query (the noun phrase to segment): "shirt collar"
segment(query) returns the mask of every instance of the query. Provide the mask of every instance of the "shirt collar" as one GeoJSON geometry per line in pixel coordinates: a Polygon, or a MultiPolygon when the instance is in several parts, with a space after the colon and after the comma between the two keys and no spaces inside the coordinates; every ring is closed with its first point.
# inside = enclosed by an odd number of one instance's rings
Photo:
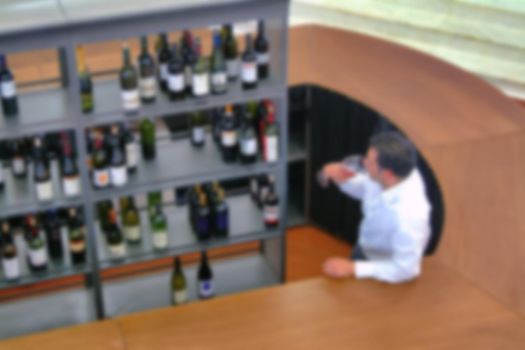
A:
{"type": "Polygon", "coordinates": [[[400,182],[394,186],[388,189],[384,190],[381,194],[382,198],[388,203],[392,204],[396,202],[399,196],[408,185],[411,181],[410,181],[415,175],[414,176],[416,169],[412,170],[410,174],[400,182]]]}

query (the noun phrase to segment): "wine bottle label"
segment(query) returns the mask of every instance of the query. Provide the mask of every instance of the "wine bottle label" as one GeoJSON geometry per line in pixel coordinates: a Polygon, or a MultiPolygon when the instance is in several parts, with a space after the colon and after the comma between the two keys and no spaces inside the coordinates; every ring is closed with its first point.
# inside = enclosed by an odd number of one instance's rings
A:
{"type": "Polygon", "coordinates": [[[176,291],[173,292],[173,298],[174,304],[178,305],[183,304],[188,302],[188,293],[186,289],[182,290],[176,291]]]}
{"type": "Polygon", "coordinates": [[[242,67],[242,78],[243,82],[249,83],[253,83],[257,82],[257,63],[255,62],[243,62],[242,67]]]}
{"type": "Polygon", "coordinates": [[[180,92],[184,90],[185,86],[184,76],[183,74],[179,74],[173,75],[174,74],[169,74],[168,78],[168,82],[169,90],[173,92],[180,92]]]}
{"type": "Polygon", "coordinates": [[[47,201],[52,200],[53,196],[53,188],[51,180],[48,180],[48,181],[36,184],[36,189],[37,199],[40,201],[47,201]]]}
{"type": "Polygon", "coordinates": [[[32,266],[41,266],[46,264],[48,259],[47,258],[47,253],[44,246],[40,248],[36,249],[30,249],[29,252],[29,258],[32,266]]]}
{"type": "Polygon", "coordinates": [[[241,153],[246,156],[252,156],[256,154],[257,152],[257,142],[256,140],[252,138],[253,139],[243,139],[241,142],[241,153]]]}
{"type": "Polygon", "coordinates": [[[124,233],[126,240],[133,242],[138,242],[141,238],[141,233],[140,226],[138,225],[136,226],[124,226],[124,233]]]}
{"type": "Polygon", "coordinates": [[[257,63],[260,65],[264,65],[269,63],[270,59],[269,55],[266,51],[266,53],[258,53],[257,56],[257,63]]]}
{"type": "Polygon", "coordinates": [[[139,159],[139,146],[137,142],[126,143],[126,157],[127,167],[130,168],[134,168],[138,165],[139,159]]]}
{"type": "Polygon", "coordinates": [[[192,68],[189,64],[184,67],[184,71],[185,85],[189,87],[192,85],[192,79],[193,73],[192,68]]]}
{"type": "Polygon", "coordinates": [[[109,171],[106,169],[99,169],[93,171],[94,182],[96,187],[105,187],[109,185],[110,181],[109,171]]]}
{"type": "Polygon", "coordinates": [[[227,71],[228,78],[236,78],[239,74],[239,58],[234,58],[236,59],[230,59],[226,61],[227,71]]]}
{"type": "Polygon", "coordinates": [[[73,177],[64,177],[63,180],[63,189],[64,193],[67,197],[71,197],[78,196],[80,193],[80,180],[79,176],[75,176],[73,177]]]}
{"type": "Polygon", "coordinates": [[[168,236],[166,231],[162,231],[158,232],[154,232],[153,235],[153,246],[157,249],[163,249],[167,247],[168,241],[168,236]]]}
{"type": "Polygon", "coordinates": [[[266,136],[265,145],[266,150],[265,148],[266,161],[269,162],[276,162],[278,159],[278,137],[276,136],[266,136]]]}
{"type": "Polygon", "coordinates": [[[168,64],[166,63],[161,63],[160,66],[160,76],[162,81],[167,81],[168,79],[168,73],[169,75],[168,68],[168,64]]]}
{"type": "Polygon", "coordinates": [[[112,256],[115,257],[124,257],[126,254],[126,246],[123,241],[122,243],[114,245],[109,245],[109,248],[112,256]]]}
{"type": "Polygon", "coordinates": [[[140,108],[140,99],[139,92],[138,88],[133,90],[123,90],[122,93],[123,106],[125,111],[134,111],[140,108]]]}
{"type": "Polygon", "coordinates": [[[279,218],[279,209],[278,205],[265,205],[264,210],[264,221],[267,223],[277,223],[279,218]]]}
{"type": "Polygon", "coordinates": [[[7,82],[2,82],[0,86],[2,99],[3,98],[6,98],[4,99],[15,97],[16,95],[16,86],[14,81],[9,81],[7,82]]]}
{"type": "Polygon", "coordinates": [[[235,146],[237,143],[237,134],[235,130],[232,130],[228,131],[226,130],[222,132],[221,137],[221,142],[223,146],[228,147],[235,146]]]}
{"type": "Polygon", "coordinates": [[[148,77],[142,78],[139,81],[139,85],[140,93],[141,97],[146,98],[154,98],[156,95],[156,79],[153,75],[152,77],[148,77]]]}
{"type": "Polygon", "coordinates": [[[222,71],[220,72],[216,72],[212,74],[211,78],[213,87],[216,89],[222,90],[226,85],[227,83],[227,77],[226,72],[222,71]]]}
{"type": "Polygon", "coordinates": [[[199,296],[202,298],[208,298],[213,296],[214,294],[214,287],[213,280],[205,280],[203,281],[199,281],[199,296]]]}
{"type": "Polygon", "coordinates": [[[4,275],[6,279],[15,279],[19,277],[20,275],[20,266],[17,255],[11,258],[4,258],[3,257],[2,262],[4,273],[4,275]]]}
{"type": "Polygon", "coordinates": [[[15,158],[13,158],[12,163],[13,170],[14,174],[21,174],[25,172],[25,162],[23,158],[19,157],[15,158]]]}
{"type": "Polygon", "coordinates": [[[71,252],[74,253],[81,253],[85,251],[86,245],[85,241],[83,240],[80,240],[76,241],[70,241],[69,243],[71,252]]]}
{"type": "Polygon", "coordinates": [[[205,138],[205,131],[204,127],[200,126],[198,127],[193,127],[192,130],[192,140],[196,143],[200,143],[204,142],[205,138]]]}
{"type": "Polygon", "coordinates": [[[209,77],[208,73],[202,73],[200,74],[194,74],[193,77],[192,85],[193,89],[193,94],[196,96],[203,96],[209,94],[209,77]]]}
{"type": "Polygon", "coordinates": [[[110,170],[110,174],[111,182],[113,185],[118,187],[123,186],[127,183],[128,179],[127,173],[127,169],[126,165],[121,165],[123,166],[111,167],[110,170]]]}

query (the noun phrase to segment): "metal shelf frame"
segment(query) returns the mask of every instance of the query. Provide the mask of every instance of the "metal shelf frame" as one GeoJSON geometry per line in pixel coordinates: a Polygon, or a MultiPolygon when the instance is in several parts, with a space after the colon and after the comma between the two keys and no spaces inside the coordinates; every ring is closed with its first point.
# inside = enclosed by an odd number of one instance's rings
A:
{"type": "MultiPolygon", "coordinates": [[[[183,1],[184,5],[174,5],[164,0],[153,0],[146,3],[134,0],[126,1],[118,0],[92,1],[87,14],[83,12],[83,1],[48,0],[49,21],[45,21],[37,9],[27,9],[25,14],[13,13],[24,21],[7,20],[0,24],[0,46],[5,54],[53,48],[59,52],[62,87],[19,95],[21,116],[10,119],[0,116],[0,139],[13,138],[66,129],[75,131],[77,157],[82,183],[82,197],[74,200],[59,199],[51,203],[41,204],[30,201],[15,205],[0,203],[0,216],[7,216],[55,207],[78,205],[83,208],[87,232],[88,256],[86,268],[77,273],[85,275],[93,295],[94,313],[99,320],[107,317],[101,275],[100,244],[93,204],[102,199],[192,184],[203,181],[222,180],[262,173],[273,173],[277,179],[276,188],[280,198],[280,225],[276,229],[249,233],[244,236],[202,244],[192,244],[173,248],[170,253],[184,253],[251,240],[261,240],[263,244],[262,252],[269,269],[274,272],[278,283],[285,281],[285,238],[287,203],[288,125],[287,117],[288,109],[287,70],[289,0],[183,1]],[[95,82],[94,88],[96,108],[98,99],[107,99],[97,105],[104,107],[91,114],[82,114],[75,51],[76,45],[113,40],[126,39],[159,32],[176,32],[226,23],[236,23],[264,19],[271,48],[271,80],[262,83],[255,91],[243,91],[238,84],[233,84],[226,95],[172,102],[161,96],[153,105],[144,106],[138,115],[129,117],[125,115],[120,107],[118,84],[114,81],[95,82]],[[160,118],[167,115],[220,106],[230,103],[243,103],[267,98],[276,102],[280,135],[280,158],[276,164],[257,163],[251,166],[233,165],[228,167],[217,165],[220,169],[209,168],[207,172],[181,174],[174,172],[162,180],[144,178],[131,186],[103,191],[93,190],[87,165],[88,155],[86,149],[85,128],[117,122],[135,121],[142,117],[160,118]]],[[[0,3],[1,18],[9,19],[10,8],[0,3]]],[[[159,258],[147,254],[142,260],[159,258]]],[[[210,140],[208,147],[215,147],[210,140]]]]}

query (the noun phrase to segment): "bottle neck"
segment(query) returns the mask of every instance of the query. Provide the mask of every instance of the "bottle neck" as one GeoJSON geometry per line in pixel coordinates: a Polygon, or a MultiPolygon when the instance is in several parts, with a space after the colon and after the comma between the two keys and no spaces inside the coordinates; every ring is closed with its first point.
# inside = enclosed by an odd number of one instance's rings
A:
{"type": "Polygon", "coordinates": [[[258,23],[258,36],[262,38],[265,36],[265,26],[264,21],[260,20],[258,23]]]}
{"type": "Polygon", "coordinates": [[[131,66],[131,64],[130,51],[128,47],[124,47],[123,50],[123,62],[125,67],[131,66]]]}
{"type": "Polygon", "coordinates": [[[5,55],[0,55],[0,71],[1,71],[7,70],[8,66],[7,68],[7,59],[5,55]]]}
{"type": "Polygon", "coordinates": [[[141,38],[141,46],[142,54],[144,55],[148,54],[148,45],[147,36],[146,38],[145,36],[141,38]]]}

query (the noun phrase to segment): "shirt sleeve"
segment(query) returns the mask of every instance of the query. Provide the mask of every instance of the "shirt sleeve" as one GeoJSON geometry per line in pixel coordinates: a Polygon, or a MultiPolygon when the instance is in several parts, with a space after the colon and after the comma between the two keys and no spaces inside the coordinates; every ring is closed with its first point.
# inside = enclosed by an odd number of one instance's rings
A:
{"type": "Polygon", "coordinates": [[[355,263],[355,277],[361,279],[366,278],[370,278],[389,283],[399,283],[408,281],[418,277],[420,273],[421,263],[424,247],[424,242],[420,237],[424,237],[424,232],[419,232],[423,229],[420,225],[414,224],[409,222],[399,226],[393,237],[393,253],[391,259],[374,261],[360,261],[355,263]]]}
{"type": "Polygon", "coordinates": [[[357,174],[346,181],[338,185],[340,190],[346,194],[358,200],[362,200],[365,194],[366,186],[367,181],[370,181],[368,175],[364,174],[357,174]]]}

